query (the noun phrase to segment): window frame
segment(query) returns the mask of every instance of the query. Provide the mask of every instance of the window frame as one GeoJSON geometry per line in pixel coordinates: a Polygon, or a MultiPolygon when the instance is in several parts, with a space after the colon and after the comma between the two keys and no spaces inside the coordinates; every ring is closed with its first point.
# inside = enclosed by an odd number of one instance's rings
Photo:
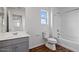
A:
{"type": "Polygon", "coordinates": [[[44,9],[41,9],[40,14],[40,16],[41,24],[44,25],[48,24],[48,11],[44,9]],[[43,11],[45,13],[47,14],[43,16],[46,16],[44,18],[41,16],[43,11]],[[45,20],[46,23],[44,23],[43,24],[42,19],[46,19],[45,20]]]}

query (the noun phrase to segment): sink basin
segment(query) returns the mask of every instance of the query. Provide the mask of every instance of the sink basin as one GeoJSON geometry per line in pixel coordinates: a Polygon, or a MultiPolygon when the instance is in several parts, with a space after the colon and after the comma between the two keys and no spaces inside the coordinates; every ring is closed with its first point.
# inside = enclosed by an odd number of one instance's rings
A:
{"type": "Polygon", "coordinates": [[[16,33],[13,33],[13,35],[18,35],[17,31],[16,33]]]}

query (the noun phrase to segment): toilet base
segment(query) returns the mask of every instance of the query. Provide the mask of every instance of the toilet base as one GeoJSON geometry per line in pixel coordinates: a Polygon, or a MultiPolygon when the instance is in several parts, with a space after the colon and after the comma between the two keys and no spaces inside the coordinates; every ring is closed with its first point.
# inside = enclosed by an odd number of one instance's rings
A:
{"type": "Polygon", "coordinates": [[[54,44],[46,43],[45,46],[52,50],[56,50],[56,44],[54,44]]]}

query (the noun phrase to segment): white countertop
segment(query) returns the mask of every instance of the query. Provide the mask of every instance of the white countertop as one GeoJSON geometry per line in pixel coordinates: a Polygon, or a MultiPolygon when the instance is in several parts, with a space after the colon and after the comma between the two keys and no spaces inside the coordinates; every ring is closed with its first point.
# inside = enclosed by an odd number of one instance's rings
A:
{"type": "Polygon", "coordinates": [[[25,32],[17,31],[19,32],[12,32],[0,33],[0,41],[5,40],[7,40],[17,38],[26,37],[30,37],[30,35],[25,32]]]}

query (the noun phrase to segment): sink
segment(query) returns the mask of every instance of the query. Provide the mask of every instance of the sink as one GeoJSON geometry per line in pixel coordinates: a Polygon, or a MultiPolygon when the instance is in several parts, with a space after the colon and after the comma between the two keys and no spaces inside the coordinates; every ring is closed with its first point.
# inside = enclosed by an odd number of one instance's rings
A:
{"type": "Polygon", "coordinates": [[[17,32],[11,32],[1,33],[0,36],[0,40],[4,40],[16,38],[25,37],[29,37],[30,35],[25,32],[21,31],[23,32],[19,31],[17,32]]]}
{"type": "Polygon", "coordinates": [[[13,35],[18,35],[17,31],[16,33],[13,33],[13,35]]]}

